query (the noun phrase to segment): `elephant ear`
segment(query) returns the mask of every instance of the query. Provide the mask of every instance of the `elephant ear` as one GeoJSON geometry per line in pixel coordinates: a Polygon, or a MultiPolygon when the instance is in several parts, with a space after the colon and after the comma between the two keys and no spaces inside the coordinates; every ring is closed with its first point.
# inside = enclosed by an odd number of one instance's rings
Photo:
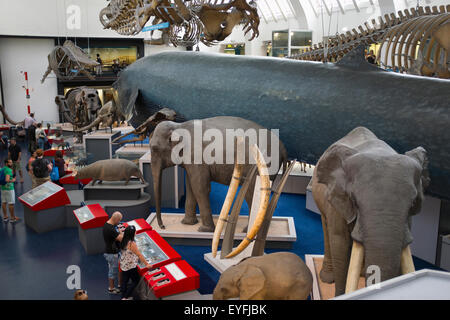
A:
{"type": "Polygon", "coordinates": [[[425,149],[421,147],[418,147],[414,149],[405,153],[405,155],[410,157],[417,161],[420,165],[422,169],[420,183],[421,185],[418,191],[417,189],[418,194],[411,208],[410,213],[412,215],[418,214],[420,212],[422,205],[424,196],[423,193],[425,189],[429,186],[430,181],[428,169],[428,160],[427,153],[425,149]]]}
{"type": "Polygon", "coordinates": [[[239,271],[237,285],[239,289],[240,293],[240,300],[251,300],[256,298],[255,296],[259,294],[264,289],[266,280],[265,281],[265,276],[260,268],[252,265],[246,265],[239,271]]]}
{"type": "Polygon", "coordinates": [[[318,182],[327,186],[327,194],[326,196],[328,201],[338,213],[342,215],[345,220],[349,223],[353,222],[356,218],[356,214],[353,208],[352,202],[346,188],[348,178],[344,170],[344,161],[357,153],[357,151],[343,144],[336,143],[326,151],[316,167],[318,182]]]}

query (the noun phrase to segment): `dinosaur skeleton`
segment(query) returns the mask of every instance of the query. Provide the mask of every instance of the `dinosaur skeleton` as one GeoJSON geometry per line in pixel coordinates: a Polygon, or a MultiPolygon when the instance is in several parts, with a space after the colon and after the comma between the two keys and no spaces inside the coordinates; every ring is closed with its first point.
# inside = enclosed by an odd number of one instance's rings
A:
{"type": "Polygon", "coordinates": [[[152,26],[164,22],[169,22],[169,39],[175,46],[182,45],[195,45],[200,41],[209,46],[225,39],[237,24],[244,24],[245,35],[252,30],[251,41],[260,34],[258,29],[260,21],[256,6],[253,0],[132,0],[111,0],[107,7],[103,8],[100,12],[99,18],[105,29],[111,29],[123,35],[137,35],[153,16],[152,26]]]}
{"type": "Polygon", "coordinates": [[[354,28],[349,32],[329,38],[325,48],[323,44],[315,45],[302,54],[292,56],[288,58],[299,60],[326,61],[337,61],[354,48],[360,45],[381,44],[377,59],[383,67],[397,69],[401,72],[429,76],[436,75],[442,78],[450,78],[449,66],[450,38],[450,5],[440,6],[412,8],[410,10],[398,11],[398,17],[393,13],[378,18],[379,23],[372,19],[373,28],[366,21],[364,27],[358,26],[358,31],[354,28]]]}
{"type": "Polygon", "coordinates": [[[49,74],[53,71],[58,79],[65,80],[70,80],[80,74],[85,74],[89,79],[94,80],[94,78],[87,69],[99,65],[96,61],[91,60],[85,52],[71,41],[67,39],[62,46],[56,46],[48,56],[49,65],[41,81],[42,84],[49,74]]]}

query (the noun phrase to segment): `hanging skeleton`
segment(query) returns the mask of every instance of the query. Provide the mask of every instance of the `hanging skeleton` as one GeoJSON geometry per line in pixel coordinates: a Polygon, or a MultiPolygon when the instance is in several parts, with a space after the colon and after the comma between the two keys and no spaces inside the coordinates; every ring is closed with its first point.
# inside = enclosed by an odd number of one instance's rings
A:
{"type": "Polygon", "coordinates": [[[53,71],[57,78],[63,80],[70,80],[80,74],[86,75],[89,79],[93,80],[95,79],[87,69],[99,65],[96,61],[91,60],[83,50],[77,46],[70,40],[66,40],[62,46],[56,46],[48,56],[49,65],[41,81],[42,84],[49,74],[53,71]]]}
{"type": "Polygon", "coordinates": [[[445,6],[441,6],[412,8],[410,10],[398,11],[398,16],[392,13],[379,18],[379,24],[373,18],[372,23],[373,27],[369,26],[368,22],[364,22],[365,28],[359,25],[358,30],[354,29],[350,32],[333,37],[328,40],[328,50],[327,59],[323,58],[325,49],[323,44],[315,45],[304,53],[288,57],[292,59],[318,61],[337,61],[354,48],[362,44],[367,45],[377,43],[381,44],[378,54],[377,60],[384,68],[397,69],[401,72],[427,76],[436,76],[442,78],[450,78],[450,63],[449,59],[450,47],[450,5],[445,6]]]}
{"type": "Polygon", "coordinates": [[[101,10],[99,18],[105,29],[111,29],[123,35],[137,35],[153,16],[152,26],[164,22],[169,22],[169,39],[175,45],[195,45],[200,41],[209,46],[221,41],[230,35],[234,27],[239,24],[244,24],[245,35],[252,30],[251,41],[260,34],[258,29],[260,21],[256,6],[255,1],[239,0],[111,0],[107,7],[101,10]]]}

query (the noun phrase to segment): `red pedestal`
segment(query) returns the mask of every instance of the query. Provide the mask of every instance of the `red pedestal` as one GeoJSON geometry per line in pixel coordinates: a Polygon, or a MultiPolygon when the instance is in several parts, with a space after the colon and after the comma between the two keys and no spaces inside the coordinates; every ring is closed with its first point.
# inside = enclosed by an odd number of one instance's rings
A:
{"type": "Polygon", "coordinates": [[[136,219],[131,221],[123,223],[123,225],[124,229],[131,225],[135,226],[136,230],[136,234],[139,234],[143,232],[152,230],[152,227],[147,223],[145,219],[136,219]]]}
{"type": "Polygon", "coordinates": [[[82,229],[89,229],[102,227],[106,222],[109,218],[108,214],[104,210],[99,204],[94,204],[92,205],[88,205],[73,211],[75,216],[79,223],[82,229]],[[84,212],[88,211],[92,214],[91,218],[87,220],[81,218],[83,210],[84,212]]]}
{"type": "Polygon", "coordinates": [[[33,211],[37,211],[54,208],[70,204],[70,200],[64,188],[57,185],[52,182],[47,182],[33,189],[19,197],[19,201],[28,207],[33,211]]]}
{"type": "MultiPolygon", "coordinates": [[[[56,149],[49,149],[44,151],[44,156],[47,157],[54,157],[56,153],[58,150],[56,149]]],[[[62,155],[65,155],[66,150],[59,150],[60,151],[62,152],[62,155]]]]}
{"type": "Polygon", "coordinates": [[[147,283],[156,297],[160,298],[198,289],[200,285],[200,276],[186,261],[180,260],[153,270],[147,272],[144,276],[147,283]]]}
{"type": "MultiPolygon", "coordinates": [[[[166,259],[158,261],[148,261],[151,266],[151,269],[157,268],[162,266],[176,261],[181,260],[181,256],[154,230],[146,231],[138,235],[141,236],[145,233],[151,240],[152,244],[155,244],[157,250],[159,249],[165,253],[166,259]]],[[[138,265],[137,267],[138,271],[141,276],[145,274],[148,270],[148,268],[142,268],[138,265]]],[[[145,256],[145,254],[141,248],[139,248],[142,254],[145,256]]]]}
{"type": "MultiPolygon", "coordinates": [[[[79,181],[80,182],[84,185],[85,185],[91,182],[93,180],[89,178],[87,179],[78,180],[80,179],[75,179],[74,176],[73,177],[71,173],[63,177],[59,180],[61,184],[73,184],[78,185],[79,181]]],[[[66,173],[69,173],[71,171],[66,171],[66,173]]]]}
{"type": "Polygon", "coordinates": [[[7,124],[0,124],[0,131],[4,131],[9,130],[11,126],[7,124]]]}

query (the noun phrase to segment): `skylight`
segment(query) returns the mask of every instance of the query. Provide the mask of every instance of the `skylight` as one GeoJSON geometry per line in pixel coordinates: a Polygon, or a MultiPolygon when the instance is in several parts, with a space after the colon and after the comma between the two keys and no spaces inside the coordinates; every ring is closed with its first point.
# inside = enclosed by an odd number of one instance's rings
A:
{"type": "Polygon", "coordinates": [[[295,16],[294,12],[288,0],[257,0],[256,2],[261,15],[266,22],[272,21],[287,20],[287,19],[295,16]]]}

